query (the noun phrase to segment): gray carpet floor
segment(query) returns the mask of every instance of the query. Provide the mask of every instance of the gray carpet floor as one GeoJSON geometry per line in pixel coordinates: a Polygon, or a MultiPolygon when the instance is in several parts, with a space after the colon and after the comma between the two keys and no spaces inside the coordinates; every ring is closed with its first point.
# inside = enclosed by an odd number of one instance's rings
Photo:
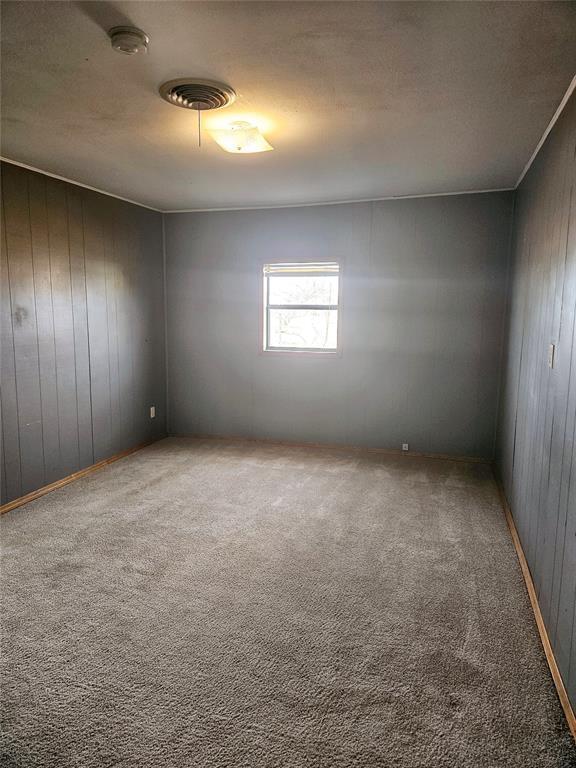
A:
{"type": "Polygon", "coordinates": [[[555,693],[490,469],[484,465],[357,452],[169,438],[4,516],[3,521],[3,707],[2,766],[36,768],[498,768],[564,768],[576,765],[576,752],[555,693]]]}

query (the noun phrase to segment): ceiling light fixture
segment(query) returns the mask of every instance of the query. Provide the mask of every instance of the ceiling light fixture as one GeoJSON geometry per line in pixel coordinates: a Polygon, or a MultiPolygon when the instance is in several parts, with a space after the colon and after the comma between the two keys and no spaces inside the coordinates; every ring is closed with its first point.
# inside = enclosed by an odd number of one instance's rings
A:
{"type": "Polygon", "coordinates": [[[117,26],[110,29],[108,33],[111,40],[111,44],[113,49],[118,52],[127,55],[133,55],[139,53],[146,53],[148,48],[149,38],[143,31],[137,28],[128,26],[117,26]]]}
{"type": "Polygon", "coordinates": [[[274,149],[262,134],[257,126],[245,121],[235,121],[230,124],[228,128],[211,130],[210,133],[216,142],[220,146],[226,151],[230,153],[256,153],[270,151],[274,149]]]}

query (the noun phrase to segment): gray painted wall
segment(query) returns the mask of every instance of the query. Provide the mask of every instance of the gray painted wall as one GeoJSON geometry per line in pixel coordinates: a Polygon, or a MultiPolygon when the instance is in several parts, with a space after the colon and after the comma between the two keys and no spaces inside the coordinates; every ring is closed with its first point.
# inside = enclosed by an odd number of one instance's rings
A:
{"type": "Polygon", "coordinates": [[[507,495],[534,581],[543,615],[561,672],[574,707],[576,703],[576,472],[575,464],[576,386],[576,100],[573,96],[517,192],[514,229],[513,265],[498,443],[498,462],[507,495]],[[549,343],[557,344],[556,361],[553,369],[548,366],[549,343]]]}
{"type": "Polygon", "coordinates": [[[167,264],[169,431],[176,434],[219,434],[397,448],[406,440],[412,450],[484,457],[493,457],[512,194],[498,193],[289,209],[166,215],[167,264]],[[308,260],[339,260],[343,267],[342,310],[343,353],[341,357],[281,357],[259,352],[261,265],[268,260],[308,260]]]}
{"type": "Polygon", "coordinates": [[[160,214],[7,164],[2,164],[2,316],[1,321],[2,503],[18,497],[116,453],[165,433],[165,390],[162,223],[160,214]],[[157,407],[157,419],[149,419],[149,405],[157,407]]]}

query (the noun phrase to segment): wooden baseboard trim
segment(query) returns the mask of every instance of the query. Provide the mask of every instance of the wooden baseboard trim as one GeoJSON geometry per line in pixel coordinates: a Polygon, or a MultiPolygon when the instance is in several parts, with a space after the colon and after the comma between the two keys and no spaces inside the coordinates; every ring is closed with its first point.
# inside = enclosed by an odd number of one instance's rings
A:
{"type": "Polygon", "coordinates": [[[163,437],[145,442],[107,458],[65,477],[0,506],[0,515],[4,514],[12,510],[30,502],[44,495],[60,488],[100,469],[140,450],[163,438],[163,437]]]}
{"type": "Polygon", "coordinates": [[[180,433],[171,433],[167,437],[236,442],[247,442],[272,446],[291,447],[313,449],[339,450],[345,452],[367,453],[380,454],[406,458],[423,458],[492,465],[493,460],[488,458],[459,456],[447,454],[428,453],[411,451],[405,452],[399,449],[391,449],[341,444],[290,441],[267,438],[248,437],[233,435],[198,434],[180,433]]]}
{"type": "Polygon", "coordinates": [[[554,653],[542,615],[532,577],[504,490],[496,469],[494,473],[503,509],[522,572],[537,626],[547,661],[569,728],[574,739],[576,742],[576,716],[570,702],[554,653]]]}

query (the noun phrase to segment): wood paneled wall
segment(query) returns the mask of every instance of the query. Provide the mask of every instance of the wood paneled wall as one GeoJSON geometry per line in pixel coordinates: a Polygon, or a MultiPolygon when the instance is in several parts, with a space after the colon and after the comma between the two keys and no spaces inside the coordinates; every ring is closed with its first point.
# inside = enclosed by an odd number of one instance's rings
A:
{"type": "Polygon", "coordinates": [[[493,458],[508,266],[512,193],[506,192],[338,205],[249,211],[167,214],[165,218],[167,274],[170,431],[176,434],[219,434],[400,449],[405,441],[413,451],[493,458]],[[261,355],[260,323],[263,262],[296,259],[340,262],[342,266],[342,355],[329,358],[261,355]]]}
{"type": "Polygon", "coordinates": [[[1,265],[2,313],[1,322],[2,504],[137,444],[162,436],[165,431],[165,381],[162,230],[161,214],[11,165],[2,163],[2,260],[1,265]],[[149,419],[149,406],[156,405],[156,419],[149,419]]]}
{"type": "Polygon", "coordinates": [[[576,100],[573,96],[517,192],[514,222],[514,237],[507,339],[499,422],[498,463],[507,495],[537,591],[540,605],[557,661],[572,703],[576,708],[576,470],[575,465],[576,385],[576,100]],[[549,367],[549,344],[556,344],[554,366],[549,367]]]}

